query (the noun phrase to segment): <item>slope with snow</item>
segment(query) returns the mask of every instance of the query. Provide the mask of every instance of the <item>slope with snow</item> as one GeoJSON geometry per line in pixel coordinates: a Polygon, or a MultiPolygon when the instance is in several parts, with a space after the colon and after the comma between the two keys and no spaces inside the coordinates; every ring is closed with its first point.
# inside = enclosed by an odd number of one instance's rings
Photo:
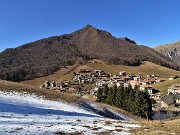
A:
{"type": "MultiPolygon", "coordinates": [[[[29,95],[25,93],[10,92],[0,92],[0,135],[16,134],[25,135],[38,134],[42,135],[47,134],[61,134],[76,133],[76,132],[89,135],[94,134],[104,133],[119,134],[130,134],[129,130],[132,128],[136,128],[140,126],[131,121],[127,118],[116,113],[114,114],[120,116],[118,117],[123,117],[124,120],[117,120],[103,117],[97,114],[90,110],[82,108],[72,104],[72,105],[66,103],[62,101],[54,101],[46,100],[42,97],[38,97],[34,95],[29,95]]],[[[88,105],[95,106],[95,103],[88,105]]]]}

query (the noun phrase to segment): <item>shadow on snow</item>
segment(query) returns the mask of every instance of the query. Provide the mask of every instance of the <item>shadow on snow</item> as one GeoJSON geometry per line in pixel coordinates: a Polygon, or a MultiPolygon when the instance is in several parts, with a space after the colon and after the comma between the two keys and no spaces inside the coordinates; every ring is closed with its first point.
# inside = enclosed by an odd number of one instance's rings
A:
{"type": "Polygon", "coordinates": [[[57,115],[72,116],[90,117],[100,117],[102,116],[98,116],[90,114],[80,113],[78,112],[68,111],[59,110],[49,109],[37,107],[28,106],[24,105],[17,105],[9,103],[0,103],[0,112],[10,112],[20,114],[30,114],[45,115],[57,115]]]}

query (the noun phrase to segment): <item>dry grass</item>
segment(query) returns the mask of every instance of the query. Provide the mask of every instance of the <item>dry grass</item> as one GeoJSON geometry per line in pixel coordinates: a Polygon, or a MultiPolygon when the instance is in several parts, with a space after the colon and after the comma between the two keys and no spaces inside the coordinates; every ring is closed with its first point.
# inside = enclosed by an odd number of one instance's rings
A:
{"type": "Polygon", "coordinates": [[[44,77],[37,78],[32,80],[23,81],[22,83],[35,86],[38,87],[44,83],[45,81],[52,80],[59,82],[65,80],[70,80],[72,77],[73,73],[72,71],[76,68],[76,64],[75,66],[68,66],[67,68],[63,68],[51,75],[44,77]]]}
{"type": "Polygon", "coordinates": [[[142,126],[139,128],[135,128],[131,130],[133,131],[131,131],[133,135],[157,135],[161,134],[164,135],[168,135],[172,134],[179,135],[180,133],[180,119],[174,119],[176,120],[171,120],[155,121],[142,121],[138,123],[142,126]]]}
{"type": "Polygon", "coordinates": [[[89,62],[87,65],[96,69],[104,70],[105,72],[115,74],[119,74],[119,71],[126,71],[128,73],[132,73],[136,75],[139,75],[137,74],[141,73],[142,77],[146,77],[146,75],[151,74],[159,75],[162,78],[169,78],[169,76],[174,75],[180,75],[180,72],[164,67],[158,65],[147,61],[143,62],[144,63],[139,66],[132,66],[116,65],[110,65],[105,63],[101,61],[100,61],[96,63],[89,62]]]}
{"type": "Polygon", "coordinates": [[[141,118],[126,111],[116,107],[108,105],[109,104],[105,104],[99,103],[100,105],[111,109],[118,113],[119,113],[127,117],[136,121],[143,121],[146,119],[141,118]]]}
{"type": "Polygon", "coordinates": [[[92,68],[85,65],[75,65],[73,66],[67,66],[67,68],[63,68],[51,75],[44,77],[37,78],[32,80],[29,80],[21,82],[22,83],[34,86],[39,88],[39,86],[43,84],[45,81],[52,80],[58,82],[64,81],[67,80],[72,80],[73,74],[75,72],[81,71],[79,70],[82,69],[90,69],[92,68]]]}
{"type": "Polygon", "coordinates": [[[158,90],[160,90],[161,94],[166,94],[167,92],[168,87],[172,85],[173,84],[180,84],[180,78],[173,80],[169,80],[167,81],[154,84],[153,87],[158,90]]]}
{"type": "Polygon", "coordinates": [[[67,102],[72,103],[77,102],[81,100],[80,98],[76,96],[72,96],[64,93],[52,91],[45,90],[34,87],[29,85],[18,83],[12,82],[1,80],[0,81],[0,91],[5,91],[9,92],[12,91],[21,92],[25,92],[29,94],[34,94],[38,96],[42,96],[47,99],[52,100],[63,100],[67,102]]]}

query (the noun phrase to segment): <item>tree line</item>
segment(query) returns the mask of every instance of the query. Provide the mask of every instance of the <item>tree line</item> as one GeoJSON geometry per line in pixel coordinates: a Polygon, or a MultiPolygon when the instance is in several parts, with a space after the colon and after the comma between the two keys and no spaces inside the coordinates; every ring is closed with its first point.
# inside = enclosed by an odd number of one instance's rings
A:
{"type": "Polygon", "coordinates": [[[149,118],[150,118],[152,110],[152,101],[149,94],[148,94],[147,90],[143,91],[140,91],[138,86],[135,86],[134,90],[129,83],[128,87],[123,87],[125,86],[121,85],[118,87],[116,85],[113,87],[108,87],[107,85],[103,88],[99,88],[98,92],[97,93],[97,101],[99,102],[106,103],[110,105],[112,105],[127,111],[131,113],[140,117],[149,118]]]}

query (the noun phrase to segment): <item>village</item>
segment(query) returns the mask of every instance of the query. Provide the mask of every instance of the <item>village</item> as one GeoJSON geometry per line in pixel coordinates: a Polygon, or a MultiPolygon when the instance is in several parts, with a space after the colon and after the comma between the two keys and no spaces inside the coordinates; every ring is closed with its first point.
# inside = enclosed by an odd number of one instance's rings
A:
{"type": "MultiPolygon", "coordinates": [[[[126,71],[120,71],[118,75],[108,74],[103,71],[95,69],[94,70],[90,69],[80,69],[80,71],[78,72],[74,72],[71,80],[60,82],[51,81],[47,81],[42,85],[39,87],[47,90],[51,90],[59,92],[64,92],[84,97],[82,96],[90,95],[96,98],[97,92],[99,88],[103,88],[106,84],[109,87],[113,87],[115,84],[118,88],[121,84],[122,85],[126,88],[129,84],[134,88],[135,86],[139,86],[140,91],[144,91],[147,90],[151,97],[152,98],[158,103],[152,107],[154,108],[152,109],[156,110],[160,108],[164,108],[166,109],[170,106],[175,106],[173,107],[179,108],[180,102],[180,84],[174,84],[167,89],[167,95],[162,96],[159,91],[154,89],[152,85],[153,84],[165,81],[167,80],[160,78],[161,77],[153,74],[151,75],[147,75],[146,78],[142,78],[141,73],[137,75],[131,74],[127,74],[126,71]],[[92,86],[90,87],[84,87],[86,86],[92,86]]],[[[179,78],[178,76],[170,76],[168,80],[171,80],[179,78]]]]}

